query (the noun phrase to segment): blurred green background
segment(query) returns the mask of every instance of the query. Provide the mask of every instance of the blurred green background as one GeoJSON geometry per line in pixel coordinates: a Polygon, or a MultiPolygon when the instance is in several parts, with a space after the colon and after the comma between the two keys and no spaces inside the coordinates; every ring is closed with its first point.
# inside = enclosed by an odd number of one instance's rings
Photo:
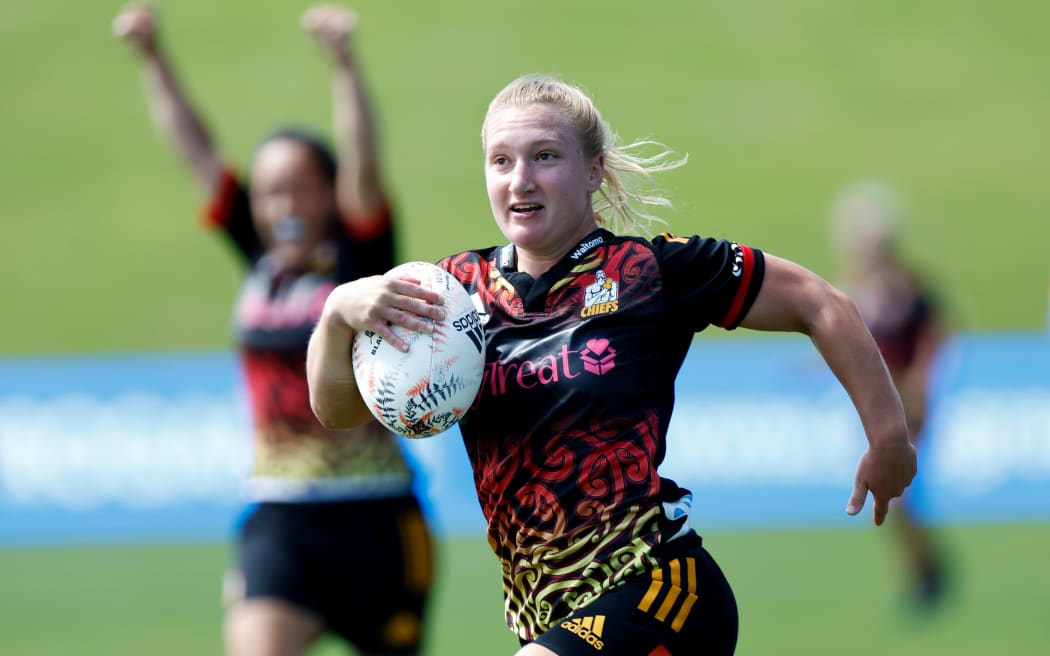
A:
{"type": "MultiPolygon", "coordinates": [[[[501,242],[485,198],[478,133],[486,104],[501,86],[522,72],[554,72],[585,87],[624,140],[653,137],[690,156],[690,165],[662,177],[677,209],[666,216],[673,231],[732,238],[795,260],[828,277],[834,277],[826,227],[827,207],[842,185],[859,177],[879,177],[896,184],[907,202],[906,246],[945,289],[964,327],[985,330],[1037,328],[1045,317],[1050,268],[1048,227],[1050,152],[1050,40],[1046,36],[1050,5],[1026,0],[963,4],[946,0],[839,2],[833,0],[761,1],[590,2],[454,0],[439,3],[368,0],[357,4],[361,22],[357,48],[379,115],[384,166],[403,228],[400,238],[403,258],[433,260],[454,251],[501,242]]],[[[223,243],[200,230],[200,200],[184,170],[151,129],[135,60],[109,33],[119,2],[39,0],[0,7],[0,118],[4,123],[0,207],[4,223],[0,292],[6,300],[0,352],[23,353],[225,347],[228,343],[228,311],[240,276],[223,243]]],[[[328,132],[330,105],[328,63],[297,26],[302,2],[181,0],[161,3],[164,41],[230,162],[244,169],[256,141],[277,123],[296,122],[328,132]]]]}
{"type": "MultiPolygon", "coordinates": [[[[972,331],[1041,329],[1047,310],[1050,185],[1050,38],[1050,5],[1032,0],[968,3],[941,0],[842,2],[832,0],[621,2],[532,0],[409,2],[368,0],[354,4],[362,19],[356,49],[378,112],[384,171],[400,216],[402,259],[434,260],[454,251],[501,242],[485,198],[478,133],[486,104],[504,83],[523,72],[553,72],[586,88],[623,139],[655,138],[690,156],[690,163],[661,181],[677,208],[666,215],[671,231],[733,238],[802,263],[831,279],[835,274],[826,228],[828,203],[843,185],[859,177],[886,179],[901,191],[908,209],[904,246],[945,292],[961,326],[972,331]]],[[[240,275],[224,244],[201,231],[192,181],[151,129],[134,57],[109,34],[118,2],[39,0],[0,5],[0,119],[8,126],[2,138],[0,295],[5,299],[0,354],[228,348],[228,314],[240,275]]],[[[1050,643],[1050,529],[1045,526],[944,527],[960,573],[952,602],[934,617],[919,618],[900,602],[899,566],[888,537],[870,531],[714,533],[707,540],[737,588],[742,615],[739,653],[1043,654],[1050,643]]],[[[0,654],[194,654],[220,652],[219,577],[228,557],[225,545],[146,545],[0,551],[0,654]]],[[[174,0],[160,3],[164,44],[230,162],[243,170],[259,137],[278,123],[296,122],[328,134],[330,98],[327,62],[297,27],[302,2],[174,0]]],[[[443,542],[444,580],[435,606],[431,654],[512,653],[516,643],[503,627],[497,565],[480,537],[443,542]]]]}

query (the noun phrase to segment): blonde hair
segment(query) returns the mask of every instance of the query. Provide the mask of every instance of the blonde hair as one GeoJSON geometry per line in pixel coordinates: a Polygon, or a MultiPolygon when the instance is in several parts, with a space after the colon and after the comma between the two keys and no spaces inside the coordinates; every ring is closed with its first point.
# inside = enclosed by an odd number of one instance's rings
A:
{"type": "Polygon", "coordinates": [[[886,257],[893,254],[897,246],[904,209],[901,197],[891,185],[881,180],[865,179],[852,182],[842,189],[833,203],[830,214],[830,226],[833,242],[840,253],[847,257],[886,257]]]}
{"type": "Polygon", "coordinates": [[[601,116],[590,97],[578,87],[566,83],[552,76],[532,74],[520,77],[503,88],[489,104],[481,132],[483,146],[489,118],[500,109],[524,107],[535,104],[544,104],[556,108],[573,126],[582,146],[585,157],[604,156],[603,178],[594,209],[598,223],[617,233],[648,234],[654,222],[665,223],[662,219],[649,213],[647,207],[671,207],[671,202],[659,193],[652,181],[652,173],[674,169],[686,164],[687,156],[677,157],[675,152],[659,142],[644,139],[623,146],[601,116]],[[647,155],[636,152],[654,147],[658,150],[655,154],[647,155]]]}

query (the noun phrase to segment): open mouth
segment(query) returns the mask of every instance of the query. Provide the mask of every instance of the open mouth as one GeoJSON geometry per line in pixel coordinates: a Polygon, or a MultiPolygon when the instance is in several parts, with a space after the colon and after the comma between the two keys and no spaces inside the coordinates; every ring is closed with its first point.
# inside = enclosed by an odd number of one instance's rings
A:
{"type": "Polygon", "coordinates": [[[510,207],[510,210],[515,213],[524,214],[536,212],[543,209],[543,205],[536,203],[522,203],[518,204],[515,204],[510,207]]]}

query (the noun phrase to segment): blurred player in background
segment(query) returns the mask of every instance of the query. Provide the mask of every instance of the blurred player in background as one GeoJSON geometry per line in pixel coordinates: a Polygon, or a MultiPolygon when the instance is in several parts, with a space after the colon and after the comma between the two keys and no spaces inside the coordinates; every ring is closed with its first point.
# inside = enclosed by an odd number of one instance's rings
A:
{"type": "MultiPolygon", "coordinates": [[[[947,336],[948,326],[943,310],[922,278],[902,261],[897,243],[902,211],[900,199],[893,188],[877,181],[859,181],[844,187],[832,208],[831,225],[832,239],[839,262],[843,288],[853,299],[880,349],[903,403],[911,440],[916,446],[920,445],[929,408],[928,389],[934,359],[947,336]]],[[[931,606],[940,601],[944,592],[944,566],[931,531],[925,526],[915,505],[913,493],[909,492],[899,499],[895,522],[901,536],[911,577],[914,600],[922,606],[931,606]]]]}
{"type": "Polygon", "coordinates": [[[381,178],[371,113],[349,43],[357,19],[349,9],[333,6],[314,7],[303,14],[302,25],[332,60],[334,71],[334,121],[339,160],[317,137],[294,129],[281,129],[264,138],[257,148],[247,180],[240,179],[218,152],[203,122],[177,82],[160,39],[157,16],[149,7],[135,4],[116,17],[112,28],[141,57],[148,103],[159,131],[185,160],[207,202],[205,222],[233,245],[248,271],[234,309],[234,330],[240,346],[255,428],[253,467],[248,487],[251,503],[239,533],[238,567],[227,575],[225,637],[229,654],[301,654],[324,632],[336,633],[367,655],[418,653],[432,566],[431,539],[411,487],[412,476],[395,437],[373,421],[353,430],[329,431],[320,426],[310,410],[304,364],[308,339],[328,292],[340,283],[389,270],[395,263],[391,211],[381,178]]]}
{"type": "MultiPolygon", "coordinates": [[[[733,654],[737,639],[737,609],[731,587],[691,526],[692,493],[658,474],[674,400],[675,378],[696,333],[710,326],[800,332],[808,334],[854,401],[870,445],[859,463],[846,513],[857,514],[871,492],[876,524],[882,524],[891,498],[899,495],[916,472],[900,401],[877,349],[853,304],[844,294],[801,266],[743,245],[709,238],[662,235],[647,239],[622,234],[644,230],[647,207],[667,205],[666,199],[635,184],[681,163],[666,152],[650,156],[617,143],[589,97],[577,88],[546,76],[526,76],[511,83],[491,102],[482,127],[485,177],[493,216],[509,244],[460,253],[439,262],[471,291],[485,324],[486,374],[478,400],[460,424],[493,548],[502,565],[506,620],[522,643],[521,656],[665,656],[733,654]]],[[[441,319],[440,296],[408,280],[375,277],[344,284],[331,293],[310,344],[308,374],[314,408],[329,426],[351,426],[371,418],[356,389],[348,351],[354,330],[371,330],[404,349],[391,324],[420,332],[434,329],[424,318],[441,319]]],[[[748,419],[740,417],[741,439],[747,439],[748,419]]]]}

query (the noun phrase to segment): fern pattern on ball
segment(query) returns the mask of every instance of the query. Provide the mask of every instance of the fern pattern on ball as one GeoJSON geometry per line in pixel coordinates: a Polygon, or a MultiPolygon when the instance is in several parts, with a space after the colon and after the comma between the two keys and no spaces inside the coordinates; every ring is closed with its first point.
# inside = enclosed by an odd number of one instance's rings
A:
{"type": "Polygon", "coordinates": [[[463,409],[442,410],[450,400],[455,398],[458,392],[468,387],[468,382],[463,377],[454,374],[437,384],[429,379],[422,380],[419,385],[411,390],[398,419],[410,433],[432,433],[436,427],[445,430],[454,425],[462,414],[463,409]]]}
{"type": "Polygon", "coordinates": [[[479,344],[483,334],[475,307],[463,286],[448,272],[432,264],[411,262],[392,269],[387,275],[404,275],[443,295],[448,318],[431,322],[432,332],[410,331],[395,326],[394,330],[409,346],[403,353],[374,331],[362,331],[355,335],[352,350],[352,360],[359,391],[373,415],[390,430],[410,438],[424,438],[443,432],[458,422],[474,401],[483,376],[484,354],[479,344]]]}
{"type": "Polygon", "coordinates": [[[385,379],[381,377],[375,377],[370,380],[375,400],[374,409],[383,423],[388,426],[397,421],[398,421],[397,408],[396,385],[389,379],[385,379]]]}

